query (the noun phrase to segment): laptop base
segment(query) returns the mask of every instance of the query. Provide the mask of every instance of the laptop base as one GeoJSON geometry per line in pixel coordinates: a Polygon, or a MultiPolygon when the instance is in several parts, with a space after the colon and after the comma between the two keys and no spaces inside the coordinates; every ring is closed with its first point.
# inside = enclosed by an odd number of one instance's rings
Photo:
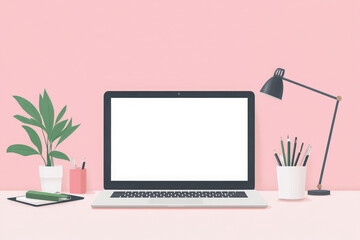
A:
{"type": "MultiPolygon", "coordinates": [[[[92,204],[92,208],[262,208],[267,207],[267,203],[256,190],[243,190],[248,197],[246,198],[111,198],[111,196],[115,190],[105,190],[100,192],[97,197],[92,204]]],[[[138,189],[133,191],[139,191],[138,189]]]]}

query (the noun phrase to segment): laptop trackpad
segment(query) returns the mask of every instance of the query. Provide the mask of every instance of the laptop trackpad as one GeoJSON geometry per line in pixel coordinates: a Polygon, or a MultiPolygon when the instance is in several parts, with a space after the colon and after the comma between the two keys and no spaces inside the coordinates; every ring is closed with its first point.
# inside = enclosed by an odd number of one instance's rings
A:
{"type": "Polygon", "coordinates": [[[202,204],[204,200],[197,198],[198,199],[194,198],[150,198],[148,202],[149,204],[170,205],[183,205],[202,204]]]}

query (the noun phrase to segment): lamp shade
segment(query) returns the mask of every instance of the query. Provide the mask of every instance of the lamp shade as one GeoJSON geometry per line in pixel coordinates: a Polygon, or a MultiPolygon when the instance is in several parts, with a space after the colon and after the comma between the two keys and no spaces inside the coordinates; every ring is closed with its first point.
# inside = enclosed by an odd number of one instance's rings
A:
{"type": "Polygon", "coordinates": [[[282,99],[283,91],[283,78],[285,71],[284,69],[278,68],[277,68],[274,73],[274,76],[269,79],[264,85],[261,89],[260,92],[271,96],[281,100],[282,99]]]}

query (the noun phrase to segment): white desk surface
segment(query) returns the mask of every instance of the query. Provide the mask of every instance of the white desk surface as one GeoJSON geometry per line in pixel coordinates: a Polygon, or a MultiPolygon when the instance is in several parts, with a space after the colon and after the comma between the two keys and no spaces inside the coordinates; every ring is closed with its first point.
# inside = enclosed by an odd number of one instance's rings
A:
{"type": "Polygon", "coordinates": [[[360,191],[335,191],[329,196],[308,196],[305,200],[295,201],[278,200],[276,192],[265,191],[260,193],[268,201],[269,207],[262,209],[219,209],[165,209],[92,209],[90,205],[97,194],[85,194],[85,200],[41,207],[33,207],[7,200],[8,197],[24,195],[25,191],[1,191],[0,196],[0,240],[17,239],[63,239],[96,239],[100,240],[121,239],[208,239],[272,239],[281,240],[314,239],[318,240],[323,239],[360,239],[360,191]]]}

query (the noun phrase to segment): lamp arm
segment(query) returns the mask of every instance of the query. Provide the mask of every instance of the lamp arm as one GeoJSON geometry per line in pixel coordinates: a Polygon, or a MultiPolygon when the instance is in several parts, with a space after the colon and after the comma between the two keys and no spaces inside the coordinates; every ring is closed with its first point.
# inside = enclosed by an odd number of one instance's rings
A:
{"type": "Polygon", "coordinates": [[[331,140],[333,130],[337,112],[339,103],[341,101],[341,97],[340,96],[336,97],[332,95],[328,94],[318,90],[299,83],[289,79],[285,78],[283,78],[283,80],[313,91],[331,98],[336,99],[336,103],[334,113],[330,130],[326,148],[325,154],[323,162],[322,168],[318,185],[318,189],[321,190],[322,186],[321,184],[326,163],[328,152],[331,140]]]}
{"type": "Polygon", "coordinates": [[[320,191],[322,186],[322,184],[321,186],[323,175],[324,169],[326,164],[327,156],[329,148],[332,135],[334,125],[336,116],[339,103],[339,99],[338,101],[337,99],[336,104],[333,117],[331,126],[330,131],[326,148],[324,159],[321,172],[318,186],[317,186],[320,191]]]}
{"type": "Polygon", "coordinates": [[[337,99],[337,97],[331,95],[318,90],[307,86],[294,81],[286,78],[283,78],[283,80],[284,80],[297,85],[308,89],[321,94],[329,97],[335,99],[337,99]]]}

